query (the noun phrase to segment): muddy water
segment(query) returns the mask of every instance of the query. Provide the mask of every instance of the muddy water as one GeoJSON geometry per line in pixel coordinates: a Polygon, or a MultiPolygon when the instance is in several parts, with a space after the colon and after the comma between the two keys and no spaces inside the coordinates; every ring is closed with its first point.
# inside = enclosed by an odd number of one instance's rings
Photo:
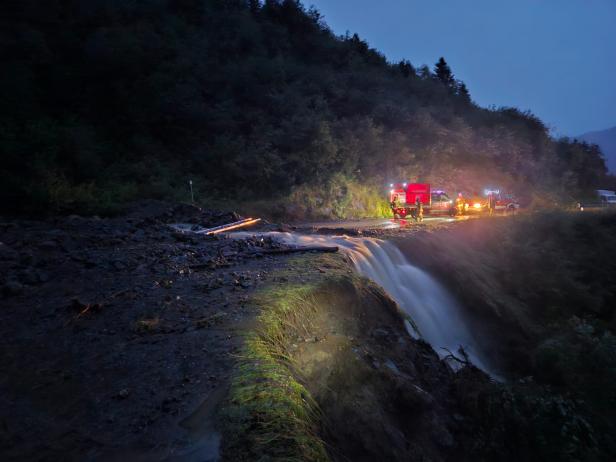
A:
{"type": "MultiPolygon", "coordinates": [[[[371,238],[353,238],[342,236],[305,235],[275,232],[266,234],[289,245],[304,246],[312,246],[316,245],[331,246],[336,245],[349,256],[358,272],[381,286],[400,307],[413,321],[414,326],[407,321],[407,331],[416,338],[420,337],[429,342],[439,355],[444,356],[448,355],[448,350],[457,354],[458,348],[462,346],[474,364],[485,371],[494,374],[484,357],[479,340],[472,333],[465,319],[465,311],[442,285],[426,272],[411,264],[398,248],[390,242],[371,238]]],[[[236,233],[238,237],[244,233],[236,233]]]]}

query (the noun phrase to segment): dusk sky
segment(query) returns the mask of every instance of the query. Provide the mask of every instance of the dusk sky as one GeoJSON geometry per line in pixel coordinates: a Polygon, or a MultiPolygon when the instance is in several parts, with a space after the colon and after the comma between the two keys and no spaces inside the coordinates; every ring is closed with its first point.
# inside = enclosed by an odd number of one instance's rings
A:
{"type": "Polygon", "coordinates": [[[558,135],[574,136],[590,131],[616,126],[616,0],[476,0],[469,2],[454,0],[424,1],[416,0],[304,0],[306,6],[314,5],[324,16],[326,21],[335,33],[356,32],[374,48],[382,52],[392,63],[407,58],[416,66],[427,63],[431,68],[440,56],[444,56],[457,78],[466,83],[475,102],[482,106],[514,106],[524,110],[529,109],[543,120],[558,135]]]}

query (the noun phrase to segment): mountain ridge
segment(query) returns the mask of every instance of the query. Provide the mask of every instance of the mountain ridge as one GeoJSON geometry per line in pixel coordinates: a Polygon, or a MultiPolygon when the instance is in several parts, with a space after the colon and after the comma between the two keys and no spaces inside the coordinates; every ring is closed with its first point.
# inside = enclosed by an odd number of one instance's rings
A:
{"type": "Polygon", "coordinates": [[[335,217],[347,216],[375,198],[386,203],[385,185],[401,179],[434,183],[450,191],[480,191],[488,184],[497,184],[511,191],[571,199],[602,184],[606,168],[597,148],[574,140],[552,138],[546,125],[530,112],[508,107],[486,109],[475,104],[467,89],[442,57],[432,68],[407,62],[391,63],[356,34],[336,37],[316,9],[306,8],[298,0],[143,0],[135,3],[109,0],[68,0],[60,2],[9,2],[0,21],[4,64],[0,82],[0,145],[4,162],[0,164],[0,211],[7,213],[104,213],[138,198],[190,200],[189,179],[194,183],[195,199],[237,207],[238,202],[265,201],[267,210],[276,209],[275,200],[287,206],[295,194],[298,199],[291,209],[335,217]]]}

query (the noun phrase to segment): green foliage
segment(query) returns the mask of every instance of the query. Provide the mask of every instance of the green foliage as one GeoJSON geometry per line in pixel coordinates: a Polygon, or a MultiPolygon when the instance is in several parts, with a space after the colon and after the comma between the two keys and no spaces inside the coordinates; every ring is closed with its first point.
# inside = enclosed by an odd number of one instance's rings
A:
{"type": "Polygon", "coordinates": [[[317,436],[318,418],[317,406],[304,386],[297,381],[291,370],[291,360],[286,350],[289,340],[290,329],[297,329],[306,313],[313,309],[311,297],[315,287],[303,286],[261,292],[256,301],[261,306],[261,313],[258,318],[258,330],[248,334],[233,377],[230,393],[225,411],[225,445],[223,452],[226,460],[241,461],[329,461],[323,442],[317,436]]]}
{"type": "Polygon", "coordinates": [[[499,338],[508,334],[513,339],[509,345],[501,341],[501,359],[510,361],[511,384],[504,396],[502,386],[496,387],[498,391],[485,396],[496,397],[492,403],[477,411],[477,420],[486,420],[484,445],[494,440],[501,441],[493,449],[507,454],[524,447],[539,460],[613,460],[616,455],[616,391],[616,284],[613,276],[616,271],[616,214],[610,211],[603,213],[565,213],[560,211],[522,216],[493,223],[474,237],[479,244],[461,250],[446,248],[447,253],[455,252],[450,260],[451,272],[462,278],[458,281],[467,291],[479,293],[477,314],[497,320],[499,338]],[[512,444],[503,449],[508,440],[512,444]]]}
{"type": "Polygon", "coordinates": [[[507,385],[493,383],[480,385],[471,381],[462,374],[456,380],[456,393],[464,408],[466,414],[472,417],[467,430],[473,435],[466,444],[470,444],[470,452],[476,454],[479,460],[529,460],[588,461],[601,460],[606,454],[602,452],[597,436],[597,431],[589,421],[589,417],[583,407],[573,399],[561,395],[548,388],[537,386],[531,383],[523,383],[507,385]]]}
{"type": "Polygon", "coordinates": [[[330,217],[341,218],[388,217],[391,213],[385,195],[378,187],[368,184],[364,184],[343,175],[336,175],[320,187],[308,185],[301,186],[295,189],[289,197],[284,215],[289,216],[307,217],[316,219],[330,217]]]}
{"type": "Polygon", "coordinates": [[[392,64],[355,34],[337,38],[324,23],[320,14],[296,1],[199,1],[151,0],[127,3],[108,0],[67,1],[63,2],[9,2],[0,20],[0,40],[3,44],[3,71],[0,77],[0,181],[2,211],[13,213],[56,211],[44,180],[51,174],[62,179],[64,191],[74,191],[78,199],[63,199],[62,211],[99,209],[98,196],[110,188],[131,189],[131,193],[106,194],[110,201],[138,197],[177,197],[189,178],[201,186],[203,199],[277,199],[306,184],[317,189],[337,175],[357,178],[358,182],[380,185],[412,177],[441,181],[445,188],[462,175],[479,190],[483,179],[474,178],[466,168],[510,176],[511,183],[524,190],[545,186],[574,195],[599,183],[606,171],[599,151],[578,143],[551,140],[544,125],[533,115],[512,109],[485,110],[474,105],[463,82],[457,82],[444,59],[439,60],[433,75],[425,65],[417,71],[409,61],[392,64]],[[457,171],[457,177],[438,177],[444,168],[457,171]]]}

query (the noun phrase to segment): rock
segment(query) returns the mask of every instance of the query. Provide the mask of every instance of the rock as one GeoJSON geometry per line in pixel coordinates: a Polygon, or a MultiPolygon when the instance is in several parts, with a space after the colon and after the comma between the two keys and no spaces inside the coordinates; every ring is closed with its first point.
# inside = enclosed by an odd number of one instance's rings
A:
{"type": "Polygon", "coordinates": [[[398,390],[404,403],[412,408],[424,410],[429,409],[434,405],[435,401],[434,397],[420,387],[405,380],[398,381],[398,390]]]}
{"type": "Polygon", "coordinates": [[[23,285],[22,284],[18,282],[13,280],[8,280],[5,284],[3,288],[3,291],[6,295],[13,296],[23,293],[24,289],[23,285]]]}
{"type": "Polygon", "coordinates": [[[440,424],[436,424],[433,428],[432,437],[435,442],[440,446],[446,448],[450,448],[455,445],[455,441],[452,435],[444,425],[440,424]]]}
{"type": "Polygon", "coordinates": [[[18,252],[13,249],[5,244],[1,242],[0,243],[0,260],[12,260],[17,258],[18,256],[18,252]]]}
{"type": "Polygon", "coordinates": [[[36,258],[31,251],[27,250],[21,253],[20,258],[20,262],[22,265],[29,266],[36,266],[38,262],[36,258]]]}
{"type": "Polygon", "coordinates": [[[58,246],[58,245],[55,241],[47,240],[49,241],[44,241],[40,243],[39,242],[38,248],[41,250],[46,251],[55,250],[58,246]]]}
{"type": "Polygon", "coordinates": [[[384,340],[385,340],[392,335],[391,334],[386,328],[376,328],[371,331],[371,336],[375,338],[375,339],[384,340]]]}
{"type": "Polygon", "coordinates": [[[50,278],[47,272],[40,271],[38,273],[37,271],[39,282],[44,283],[48,281],[49,281],[50,278]]]}
{"type": "Polygon", "coordinates": [[[125,399],[129,396],[130,392],[131,391],[127,388],[125,388],[121,390],[114,396],[119,399],[125,399]]]}
{"type": "Polygon", "coordinates": [[[398,375],[402,375],[400,371],[396,365],[391,359],[387,359],[384,364],[385,366],[391,370],[394,374],[398,375]]]}
{"type": "Polygon", "coordinates": [[[132,238],[135,241],[142,241],[145,237],[145,232],[143,229],[139,229],[133,233],[132,238]]]}
{"type": "Polygon", "coordinates": [[[30,285],[36,285],[40,283],[40,278],[38,272],[31,268],[22,271],[19,275],[19,279],[23,284],[30,285]]]}

